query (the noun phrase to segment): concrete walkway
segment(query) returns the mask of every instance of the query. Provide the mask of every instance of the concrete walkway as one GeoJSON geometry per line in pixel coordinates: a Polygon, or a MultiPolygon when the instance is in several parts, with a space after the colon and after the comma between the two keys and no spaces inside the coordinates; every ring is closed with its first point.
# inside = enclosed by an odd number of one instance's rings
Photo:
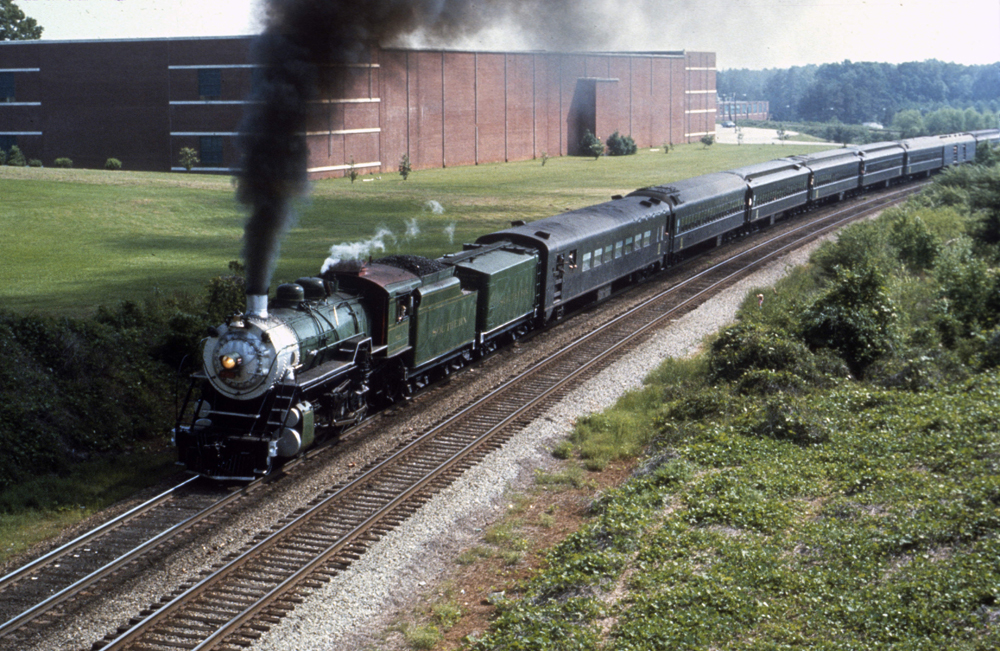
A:
{"type": "MultiPolygon", "coordinates": [[[[776,130],[751,127],[739,127],[743,135],[743,144],[805,145],[810,145],[828,148],[842,147],[841,143],[796,141],[794,137],[799,133],[792,131],[786,131],[787,140],[779,140],[776,130]]],[[[720,144],[730,144],[735,145],[739,144],[737,128],[731,127],[726,128],[716,124],[716,142],[720,144]]]]}

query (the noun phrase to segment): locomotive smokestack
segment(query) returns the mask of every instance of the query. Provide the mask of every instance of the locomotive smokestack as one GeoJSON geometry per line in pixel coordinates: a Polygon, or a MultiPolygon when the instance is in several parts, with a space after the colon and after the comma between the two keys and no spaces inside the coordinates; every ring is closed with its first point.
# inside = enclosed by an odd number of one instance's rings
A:
{"type": "Polygon", "coordinates": [[[246,316],[253,316],[262,319],[268,318],[268,294],[247,294],[247,299],[246,316]]]}

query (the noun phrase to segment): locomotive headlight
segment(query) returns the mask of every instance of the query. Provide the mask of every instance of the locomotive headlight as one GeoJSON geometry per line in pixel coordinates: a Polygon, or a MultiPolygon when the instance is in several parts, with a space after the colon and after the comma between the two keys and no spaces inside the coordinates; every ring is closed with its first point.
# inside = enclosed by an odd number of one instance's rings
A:
{"type": "Polygon", "coordinates": [[[281,379],[294,366],[298,343],[295,332],[274,318],[264,321],[252,317],[246,327],[220,326],[218,336],[206,339],[203,351],[203,368],[214,388],[227,397],[243,400],[253,399],[261,395],[281,379]]]}
{"type": "Polygon", "coordinates": [[[231,370],[242,364],[242,358],[237,355],[222,355],[220,358],[220,364],[224,369],[231,370]]]}

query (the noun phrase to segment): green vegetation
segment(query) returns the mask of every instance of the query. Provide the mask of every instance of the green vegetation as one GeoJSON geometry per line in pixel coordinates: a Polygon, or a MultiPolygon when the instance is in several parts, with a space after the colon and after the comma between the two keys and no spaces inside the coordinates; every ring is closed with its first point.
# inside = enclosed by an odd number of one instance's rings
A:
{"type": "Polygon", "coordinates": [[[972,66],[930,60],[897,64],[846,61],[832,64],[799,66],[786,69],[720,71],[716,79],[719,96],[750,100],[768,100],[773,118],[777,120],[827,122],[835,118],[850,125],[874,121],[888,125],[899,112],[916,109],[923,114],[944,109],[964,111],[971,108],[986,119],[981,123],[965,123],[962,127],[937,133],[997,127],[996,113],[1000,110],[1000,63],[972,66]]]}
{"type": "Polygon", "coordinates": [[[608,137],[606,143],[608,154],[612,156],[617,156],[632,155],[637,153],[637,146],[634,140],[631,136],[621,136],[617,130],[612,135],[608,137]]]}
{"type": "Polygon", "coordinates": [[[0,41],[29,40],[35,40],[40,39],[44,28],[33,18],[26,16],[22,10],[11,0],[0,0],[0,41]]]}
{"type": "MultiPolygon", "coordinates": [[[[6,308],[19,312],[93,314],[98,306],[123,300],[142,301],[154,294],[195,293],[240,253],[244,216],[235,200],[229,177],[67,169],[25,169],[0,167],[0,193],[4,198],[0,229],[18,236],[5,241],[0,267],[0,295],[6,308]]],[[[771,147],[714,148],[703,152],[698,145],[682,145],[668,158],[645,151],[595,164],[591,160],[573,157],[550,158],[542,170],[535,161],[422,171],[405,184],[400,176],[364,177],[353,186],[347,178],[316,181],[309,202],[299,206],[298,223],[283,243],[276,282],[317,273],[332,244],[369,240],[380,226],[391,230],[397,238],[387,240],[390,251],[437,256],[517,219],[532,220],[602,201],[635,188],[772,159],[779,154],[771,147]],[[406,221],[418,218],[421,235],[406,239],[406,221]],[[444,214],[435,214],[424,208],[429,200],[441,202],[444,214]]],[[[808,150],[787,147],[779,153],[788,156],[808,150]]]]}
{"type": "Polygon", "coordinates": [[[198,157],[198,153],[194,148],[188,147],[180,148],[179,155],[179,162],[182,167],[184,167],[187,172],[189,172],[200,162],[200,158],[198,157]]]}
{"type": "MultiPolygon", "coordinates": [[[[229,178],[213,176],[1,167],[0,227],[8,234],[0,264],[3,308],[0,312],[0,354],[6,362],[0,371],[0,443],[6,451],[0,466],[0,558],[121,496],[126,478],[108,479],[112,467],[129,468],[131,480],[154,481],[172,468],[168,463],[147,470],[146,459],[170,457],[168,438],[178,391],[186,389],[186,375],[205,329],[244,307],[242,267],[230,261],[238,255],[243,222],[229,178]],[[70,508],[64,495],[78,496],[70,508]]],[[[398,234],[386,240],[388,250],[437,256],[515,219],[533,219],[601,200],[635,187],[771,158],[774,151],[764,148],[702,152],[689,145],[668,161],[645,152],[599,165],[585,159],[553,158],[542,174],[533,162],[420,172],[419,181],[371,178],[352,185],[347,178],[317,182],[310,203],[300,206],[300,221],[285,243],[276,283],[317,272],[332,244],[370,239],[380,224],[398,234]],[[443,215],[425,208],[433,199],[443,202],[443,215]],[[406,234],[411,223],[419,224],[421,235],[406,234]]]]}
{"type": "Polygon", "coordinates": [[[581,155],[586,155],[593,156],[595,160],[601,157],[605,151],[605,146],[597,136],[588,129],[585,132],[581,140],[580,147],[580,151],[581,155]]]}
{"type": "Polygon", "coordinates": [[[491,630],[471,641],[473,649],[993,649],[1000,645],[1000,431],[1000,272],[1000,248],[990,235],[995,203],[982,200],[1000,178],[999,169],[968,168],[947,173],[917,199],[850,228],[815,253],[811,265],[793,272],[759,303],[760,288],[749,293],[734,325],[723,330],[699,358],[668,361],[610,412],[581,419],[563,455],[598,469],[612,458],[650,451],[629,480],[595,499],[587,525],[547,552],[543,567],[499,601],[491,630]]]}

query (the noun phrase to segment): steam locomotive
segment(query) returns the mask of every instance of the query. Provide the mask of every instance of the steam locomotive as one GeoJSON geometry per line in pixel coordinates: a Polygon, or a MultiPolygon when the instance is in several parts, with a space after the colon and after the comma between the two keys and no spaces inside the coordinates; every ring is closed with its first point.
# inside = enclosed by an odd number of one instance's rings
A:
{"type": "Polygon", "coordinates": [[[315,276],[279,286],[271,304],[266,295],[249,295],[245,312],[210,330],[204,342],[202,368],[194,376],[174,431],[179,460],[191,471],[214,479],[246,481],[271,472],[278,464],[303,452],[317,441],[362,420],[371,409],[390,404],[532,330],[562,318],[569,308],[595,302],[685,257],[817,205],[922,176],[973,160],[977,147],[1000,145],[1000,129],[847,147],[786,158],[638,190],[602,203],[485,235],[459,252],[434,259],[396,255],[373,262],[341,261],[315,276]]]}

